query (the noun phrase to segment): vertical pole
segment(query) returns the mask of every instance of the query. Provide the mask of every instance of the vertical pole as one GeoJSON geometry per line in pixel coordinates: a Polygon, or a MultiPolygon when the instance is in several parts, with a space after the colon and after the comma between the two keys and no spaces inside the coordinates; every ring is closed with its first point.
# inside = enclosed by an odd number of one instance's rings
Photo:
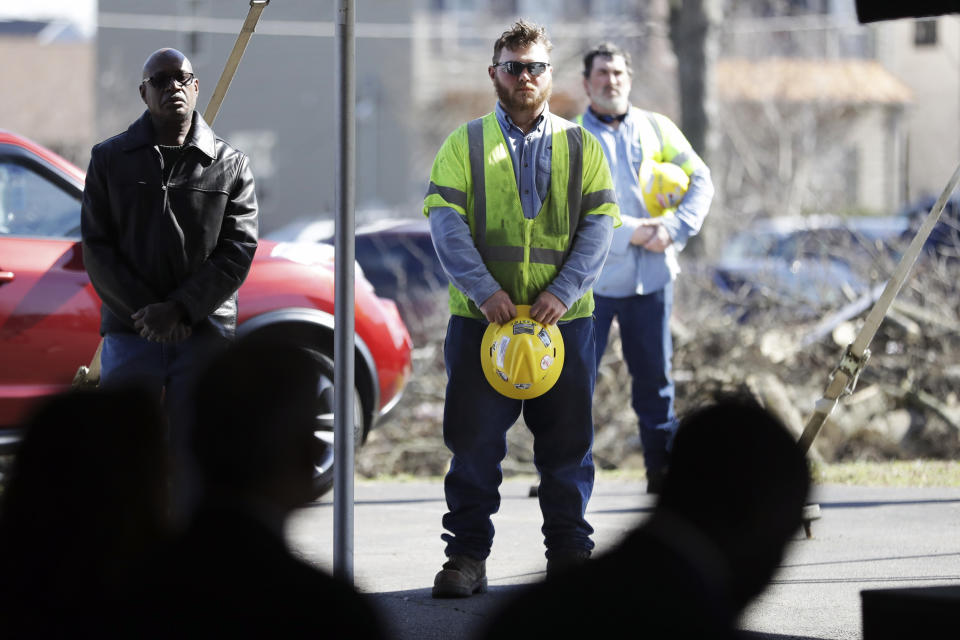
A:
{"type": "Polygon", "coordinates": [[[353,0],[336,0],[336,79],[337,93],[334,118],[338,130],[335,178],[335,338],[334,351],[335,373],[334,425],[335,443],[334,519],[334,576],[353,584],[354,422],[354,272],[355,250],[354,238],[355,176],[355,20],[353,0]]]}

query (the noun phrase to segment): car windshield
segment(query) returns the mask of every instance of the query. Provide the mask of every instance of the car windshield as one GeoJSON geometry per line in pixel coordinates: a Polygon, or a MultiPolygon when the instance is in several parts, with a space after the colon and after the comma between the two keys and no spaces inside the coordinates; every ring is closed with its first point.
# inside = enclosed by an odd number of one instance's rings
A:
{"type": "Polygon", "coordinates": [[[79,237],[80,201],[78,197],[62,188],[45,176],[38,173],[34,168],[6,158],[0,158],[0,235],[44,237],[79,237]]]}

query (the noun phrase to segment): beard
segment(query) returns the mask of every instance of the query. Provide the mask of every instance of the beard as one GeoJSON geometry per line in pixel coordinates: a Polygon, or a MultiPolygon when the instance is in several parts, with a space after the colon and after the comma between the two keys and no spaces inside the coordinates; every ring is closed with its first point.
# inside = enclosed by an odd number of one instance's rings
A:
{"type": "Polygon", "coordinates": [[[508,87],[501,83],[498,76],[494,76],[493,82],[498,98],[507,111],[513,111],[528,110],[539,111],[543,105],[550,97],[552,90],[552,79],[539,88],[534,84],[523,85],[519,79],[515,82],[513,87],[508,87]],[[534,91],[520,91],[524,87],[532,87],[534,91]]]}
{"type": "Polygon", "coordinates": [[[622,94],[616,94],[604,95],[603,92],[596,92],[596,95],[591,95],[590,97],[593,103],[600,107],[606,112],[615,115],[626,113],[629,107],[629,102],[628,95],[622,94]]]}

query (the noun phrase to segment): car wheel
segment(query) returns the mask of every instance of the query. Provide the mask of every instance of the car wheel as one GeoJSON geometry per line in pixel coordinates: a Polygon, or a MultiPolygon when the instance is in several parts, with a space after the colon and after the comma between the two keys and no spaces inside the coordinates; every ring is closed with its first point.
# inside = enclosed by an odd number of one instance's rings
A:
{"type": "MultiPolygon", "coordinates": [[[[317,498],[328,492],[334,485],[334,460],[335,446],[334,423],[334,366],[332,358],[324,354],[311,350],[316,358],[319,374],[317,394],[318,402],[314,436],[321,442],[321,454],[315,463],[314,480],[314,494],[317,498]]],[[[363,410],[359,391],[354,388],[353,429],[355,446],[359,446],[362,441],[363,427],[363,410]]]]}

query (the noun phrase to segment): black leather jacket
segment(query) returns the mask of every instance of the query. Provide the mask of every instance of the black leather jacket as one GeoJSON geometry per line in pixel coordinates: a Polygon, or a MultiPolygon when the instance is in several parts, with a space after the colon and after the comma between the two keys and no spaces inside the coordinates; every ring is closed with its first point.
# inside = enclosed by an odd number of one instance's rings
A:
{"type": "Polygon", "coordinates": [[[228,336],[235,332],[237,314],[236,293],[248,273],[257,245],[257,203],[248,158],[218,138],[197,111],[182,154],[172,167],[167,183],[163,183],[162,162],[148,111],[124,132],[93,147],[83,196],[81,224],[84,265],[102,302],[101,333],[135,331],[130,315],[148,304],[166,301],[179,301],[195,331],[211,327],[228,336]]]}

